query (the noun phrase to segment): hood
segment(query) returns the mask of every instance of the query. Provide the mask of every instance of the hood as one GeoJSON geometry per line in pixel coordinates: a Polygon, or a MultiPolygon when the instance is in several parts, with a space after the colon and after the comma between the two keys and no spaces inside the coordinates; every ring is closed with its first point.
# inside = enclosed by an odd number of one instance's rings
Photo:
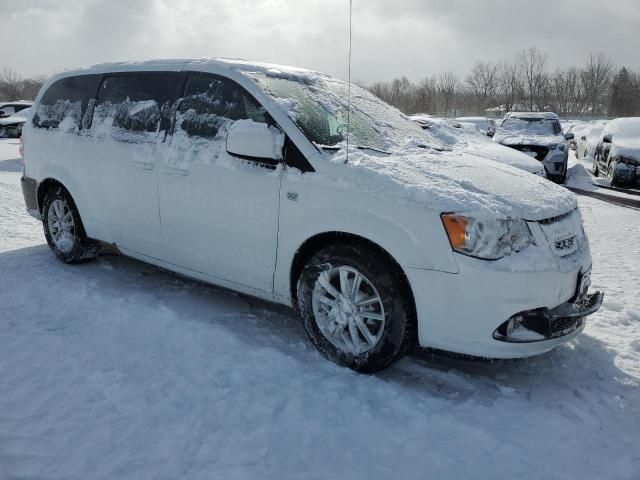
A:
{"type": "Polygon", "coordinates": [[[611,145],[610,156],[612,157],[617,156],[621,156],[634,159],[640,161],[640,138],[614,138],[613,144],[611,145]]]}
{"type": "Polygon", "coordinates": [[[499,216],[532,220],[540,220],[560,215],[578,207],[575,196],[566,189],[544,179],[515,168],[463,152],[414,151],[404,155],[374,155],[355,149],[350,151],[349,162],[345,165],[345,150],[338,152],[330,159],[333,163],[340,164],[340,180],[336,182],[341,188],[356,189],[377,197],[384,196],[393,201],[417,205],[438,212],[455,212],[489,216],[499,216]]]}
{"type": "Polygon", "coordinates": [[[561,135],[546,135],[524,134],[516,134],[512,132],[503,132],[497,131],[493,138],[493,141],[504,145],[532,145],[547,146],[556,143],[566,143],[566,139],[561,135]]]}
{"type": "Polygon", "coordinates": [[[541,163],[528,155],[514,149],[495,143],[489,142],[467,148],[464,152],[480,157],[513,166],[530,173],[539,174],[544,168],[541,163]]]}

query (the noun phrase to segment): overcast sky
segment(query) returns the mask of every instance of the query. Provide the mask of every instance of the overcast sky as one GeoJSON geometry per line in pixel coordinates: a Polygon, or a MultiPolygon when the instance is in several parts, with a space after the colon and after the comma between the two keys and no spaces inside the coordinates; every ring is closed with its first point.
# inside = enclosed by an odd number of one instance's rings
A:
{"type": "MultiPolygon", "coordinates": [[[[9,66],[22,75],[50,74],[66,69],[108,61],[153,58],[218,56],[235,57],[307,67],[345,78],[347,74],[348,0],[0,0],[0,66],[9,66]]],[[[590,52],[605,52],[618,64],[640,69],[640,57],[637,53],[640,40],[640,0],[353,0],[353,34],[352,79],[370,82],[405,75],[414,80],[446,70],[463,75],[477,59],[498,61],[511,58],[520,50],[533,45],[548,52],[551,67],[583,64],[590,52]]]]}

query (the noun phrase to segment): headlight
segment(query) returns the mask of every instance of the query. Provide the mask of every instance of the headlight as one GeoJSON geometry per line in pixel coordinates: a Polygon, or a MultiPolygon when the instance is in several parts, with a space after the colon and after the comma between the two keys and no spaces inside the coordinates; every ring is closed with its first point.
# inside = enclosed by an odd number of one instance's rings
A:
{"type": "Polygon", "coordinates": [[[452,247],[456,251],[463,254],[489,260],[496,260],[520,251],[535,242],[526,222],[520,219],[480,219],[458,214],[442,214],[442,220],[452,247]]]}
{"type": "Polygon", "coordinates": [[[551,150],[555,150],[558,146],[558,144],[554,143],[555,144],[550,144],[549,147],[551,150]]]}

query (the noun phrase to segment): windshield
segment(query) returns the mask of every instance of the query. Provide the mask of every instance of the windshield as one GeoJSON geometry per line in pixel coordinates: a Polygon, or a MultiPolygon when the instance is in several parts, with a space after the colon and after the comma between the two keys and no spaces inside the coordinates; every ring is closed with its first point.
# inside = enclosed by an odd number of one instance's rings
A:
{"type": "MultiPolygon", "coordinates": [[[[311,141],[320,147],[338,149],[345,147],[347,128],[348,83],[318,75],[280,77],[276,74],[270,75],[251,73],[250,75],[286,112],[311,141]]],[[[351,85],[351,98],[349,142],[354,146],[388,152],[420,147],[445,148],[440,142],[422,129],[401,112],[382,101],[362,88],[351,85]]]]}
{"type": "Polygon", "coordinates": [[[512,117],[506,119],[503,123],[501,129],[503,134],[507,131],[518,133],[525,133],[537,135],[557,135],[561,133],[561,128],[558,121],[554,119],[531,117],[512,117]]]}

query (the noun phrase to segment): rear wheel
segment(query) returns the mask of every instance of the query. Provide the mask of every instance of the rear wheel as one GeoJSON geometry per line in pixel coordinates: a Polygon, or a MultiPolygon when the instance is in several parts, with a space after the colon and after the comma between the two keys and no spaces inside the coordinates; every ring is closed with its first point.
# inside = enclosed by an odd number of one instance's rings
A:
{"type": "Polygon", "coordinates": [[[67,191],[60,185],[50,190],[45,196],[43,204],[42,217],[44,231],[47,242],[52,251],[58,258],[66,263],[75,263],[95,257],[97,252],[97,245],[87,237],[75,204],[67,191]]]}
{"type": "Polygon", "coordinates": [[[303,271],[297,284],[298,308],[308,335],[322,355],[336,363],[361,372],[373,372],[383,369],[403,356],[415,342],[416,330],[412,303],[402,275],[397,266],[377,250],[366,246],[359,247],[335,245],[325,248],[312,257],[303,271]]]}

